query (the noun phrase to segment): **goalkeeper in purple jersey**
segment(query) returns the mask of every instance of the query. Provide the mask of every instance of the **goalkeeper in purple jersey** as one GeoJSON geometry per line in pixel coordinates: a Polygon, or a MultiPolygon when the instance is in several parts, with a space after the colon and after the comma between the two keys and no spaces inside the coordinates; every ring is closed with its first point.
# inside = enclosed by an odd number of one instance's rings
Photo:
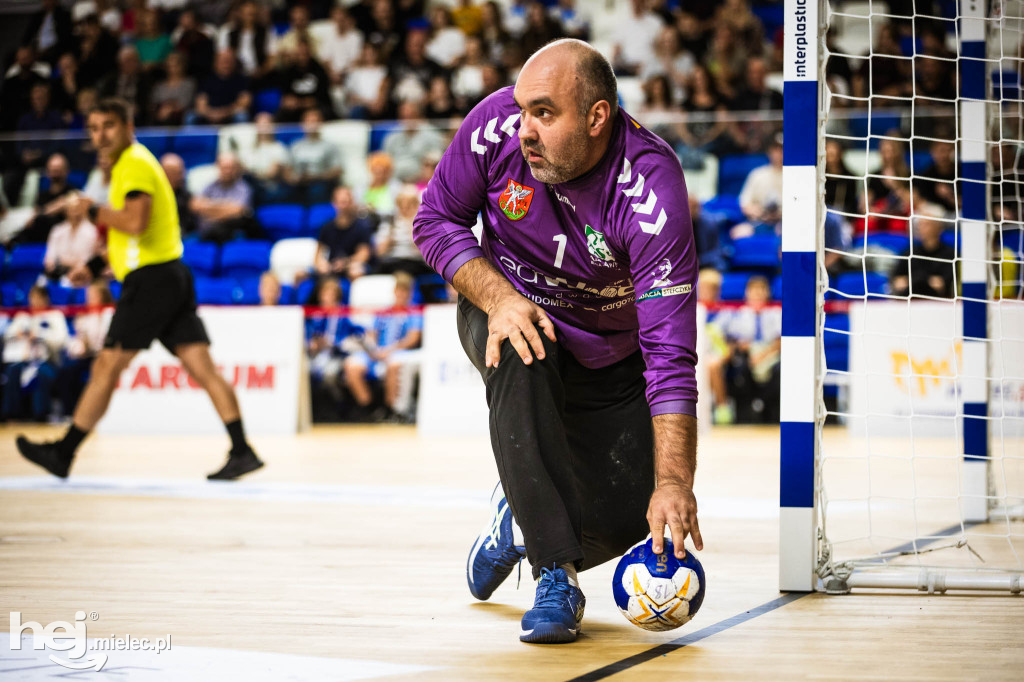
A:
{"type": "Polygon", "coordinates": [[[413,234],[428,263],[460,292],[458,316],[461,343],[486,383],[492,445],[501,481],[492,498],[492,519],[471,550],[467,571],[471,593],[485,600],[525,555],[538,582],[535,606],[523,616],[521,639],[528,642],[572,642],[579,630],[584,602],[575,574],[620,555],[651,532],[659,553],[666,524],[680,557],[687,533],[702,548],[692,487],[696,462],[696,251],[682,170],[672,149],[617,107],[615,78],[608,62],[586,43],[566,39],[548,45],[527,61],[515,85],[487,97],[465,119],[426,190],[413,234]],[[485,227],[479,244],[471,231],[480,213],[485,227]]]}

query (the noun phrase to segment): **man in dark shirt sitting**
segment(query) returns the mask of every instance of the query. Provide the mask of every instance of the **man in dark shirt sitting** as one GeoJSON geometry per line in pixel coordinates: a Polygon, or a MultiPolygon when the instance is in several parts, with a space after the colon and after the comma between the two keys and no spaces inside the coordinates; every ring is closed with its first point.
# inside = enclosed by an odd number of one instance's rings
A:
{"type": "Polygon", "coordinates": [[[278,120],[284,122],[297,122],[305,111],[312,108],[318,109],[325,118],[334,118],[334,112],[329,93],[330,78],[323,66],[313,57],[312,50],[308,37],[301,36],[296,39],[295,51],[288,57],[289,64],[282,74],[283,95],[277,116],[278,120]]]}
{"type": "Polygon", "coordinates": [[[174,192],[178,213],[182,237],[188,237],[195,232],[197,228],[196,218],[191,208],[190,203],[192,196],[186,185],[186,171],[183,159],[175,153],[168,153],[161,156],[160,163],[166,174],[174,192]]]}
{"type": "Polygon", "coordinates": [[[353,280],[366,273],[372,253],[371,244],[374,231],[376,227],[373,217],[360,213],[350,189],[340,185],[333,193],[333,204],[336,210],[336,217],[322,226],[318,239],[319,247],[315,257],[315,269],[317,274],[334,276],[341,275],[353,280]]]}
{"type": "Polygon", "coordinates": [[[954,248],[942,242],[941,235],[947,224],[941,219],[942,215],[938,208],[924,207],[917,211],[917,215],[913,220],[918,243],[914,243],[893,268],[890,281],[891,293],[897,296],[920,296],[944,298],[951,298],[956,294],[955,271],[955,262],[956,254],[954,248]]]}
{"type": "Polygon", "coordinates": [[[65,220],[64,205],[68,192],[75,188],[69,184],[69,163],[64,155],[57,153],[47,158],[45,176],[41,181],[41,185],[35,203],[36,214],[28,223],[13,239],[13,243],[45,243],[52,227],[65,220]]]}
{"type": "Polygon", "coordinates": [[[932,163],[920,173],[921,177],[916,180],[916,185],[922,198],[930,202],[941,205],[944,209],[951,212],[957,210],[957,197],[959,193],[959,188],[955,147],[951,141],[936,140],[931,143],[930,152],[932,163]]]}
{"type": "Polygon", "coordinates": [[[249,107],[251,100],[248,80],[238,69],[234,51],[226,47],[217,53],[214,63],[213,73],[204,80],[197,95],[194,110],[186,115],[186,124],[191,125],[208,123],[219,124],[245,122],[249,120],[249,107]]]}

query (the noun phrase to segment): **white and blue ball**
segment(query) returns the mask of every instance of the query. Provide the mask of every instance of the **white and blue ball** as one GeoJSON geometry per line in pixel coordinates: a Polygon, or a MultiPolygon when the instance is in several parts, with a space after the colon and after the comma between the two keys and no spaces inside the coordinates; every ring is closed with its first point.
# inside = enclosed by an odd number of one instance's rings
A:
{"type": "Polygon", "coordinates": [[[663,631],[677,628],[691,620],[701,606],[705,592],[705,574],[702,566],[692,551],[688,551],[684,559],[676,559],[671,541],[665,538],[662,554],[653,552],[651,539],[636,544],[621,558],[614,573],[612,587],[615,604],[629,621],[641,628],[653,631],[663,631]]]}

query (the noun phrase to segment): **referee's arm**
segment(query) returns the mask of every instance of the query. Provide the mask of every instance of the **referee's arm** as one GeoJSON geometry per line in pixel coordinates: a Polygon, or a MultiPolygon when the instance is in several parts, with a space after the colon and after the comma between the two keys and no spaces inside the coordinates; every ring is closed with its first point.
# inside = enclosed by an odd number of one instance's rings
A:
{"type": "Polygon", "coordinates": [[[149,194],[139,191],[132,191],[126,196],[123,209],[117,210],[107,206],[99,206],[93,205],[91,199],[81,196],[79,200],[87,203],[90,219],[94,222],[98,222],[118,231],[131,235],[138,235],[145,231],[149,223],[152,204],[152,198],[149,194]]]}

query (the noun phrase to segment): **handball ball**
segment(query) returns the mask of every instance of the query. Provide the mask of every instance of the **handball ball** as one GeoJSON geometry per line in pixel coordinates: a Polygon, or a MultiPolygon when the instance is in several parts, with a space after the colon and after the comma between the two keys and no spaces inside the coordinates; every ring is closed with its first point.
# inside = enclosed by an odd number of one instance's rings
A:
{"type": "Polygon", "coordinates": [[[671,541],[665,537],[663,553],[653,553],[651,538],[636,544],[620,559],[613,576],[613,597],[618,608],[630,622],[645,630],[660,631],[675,629],[691,620],[701,606],[705,592],[705,574],[702,566],[692,551],[688,551],[684,559],[676,559],[671,541]]]}

